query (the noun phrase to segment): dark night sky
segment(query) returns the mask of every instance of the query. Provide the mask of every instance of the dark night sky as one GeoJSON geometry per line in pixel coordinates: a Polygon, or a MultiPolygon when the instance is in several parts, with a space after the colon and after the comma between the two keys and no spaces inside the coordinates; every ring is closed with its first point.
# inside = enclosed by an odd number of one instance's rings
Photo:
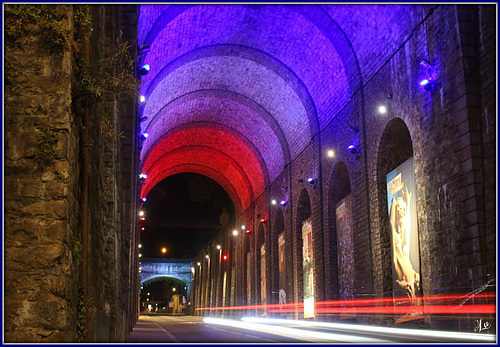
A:
{"type": "Polygon", "coordinates": [[[234,208],[228,195],[216,182],[202,175],[187,173],[183,173],[167,177],[152,189],[147,198],[147,202],[143,206],[146,218],[145,224],[146,230],[141,232],[141,241],[142,247],[141,252],[143,257],[162,257],[161,248],[167,246],[167,253],[164,257],[175,258],[192,258],[213,237],[220,226],[219,217],[224,207],[234,219],[234,208]]]}

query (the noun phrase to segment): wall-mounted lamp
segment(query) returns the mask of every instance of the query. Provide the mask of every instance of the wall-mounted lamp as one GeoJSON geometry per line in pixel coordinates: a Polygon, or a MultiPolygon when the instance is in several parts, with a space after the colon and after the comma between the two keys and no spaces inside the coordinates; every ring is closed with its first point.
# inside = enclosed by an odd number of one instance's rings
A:
{"type": "Polygon", "coordinates": [[[144,216],[144,211],[140,211],[139,214],[139,216],[144,216]]]}
{"type": "Polygon", "coordinates": [[[261,223],[265,223],[268,221],[264,218],[261,218],[260,221],[261,223]]]}
{"type": "Polygon", "coordinates": [[[335,152],[333,150],[329,150],[327,151],[327,155],[329,158],[333,158],[335,156],[335,152]]]}
{"type": "Polygon", "coordinates": [[[139,136],[139,137],[141,141],[145,141],[148,137],[149,136],[148,133],[141,133],[139,136]]]}
{"type": "Polygon", "coordinates": [[[196,263],[198,264],[196,265],[201,266],[201,263],[199,262],[196,263]]]}
{"type": "Polygon", "coordinates": [[[246,226],[245,225],[241,225],[241,229],[244,230],[246,229],[246,226]]]}
{"type": "Polygon", "coordinates": [[[142,202],[146,202],[148,200],[146,199],[148,198],[144,197],[140,199],[142,202]]]}
{"type": "Polygon", "coordinates": [[[420,65],[423,71],[420,79],[418,83],[420,87],[427,91],[432,92],[439,86],[438,77],[438,72],[435,65],[424,59],[421,59],[420,65]]]}
{"type": "Polygon", "coordinates": [[[385,114],[389,111],[388,110],[387,106],[383,105],[379,105],[377,109],[378,113],[381,114],[385,114]]]}
{"type": "Polygon", "coordinates": [[[359,146],[352,144],[351,144],[347,146],[347,148],[351,154],[355,155],[355,159],[358,160],[360,157],[359,151],[360,152],[359,146]]]}
{"type": "Polygon", "coordinates": [[[238,235],[238,231],[237,230],[233,230],[232,233],[233,236],[237,236],[238,235]]]}
{"type": "Polygon", "coordinates": [[[148,74],[150,69],[150,65],[148,64],[146,64],[142,66],[138,69],[138,75],[140,76],[144,76],[148,74]]]}
{"type": "Polygon", "coordinates": [[[271,199],[271,204],[274,205],[278,204],[277,203],[277,202],[274,198],[272,201],[271,199]]]}
{"type": "Polygon", "coordinates": [[[282,206],[286,206],[287,204],[288,203],[284,200],[281,200],[280,203],[282,206]]]}
{"type": "Polygon", "coordinates": [[[139,102],[141,103],[145,103],[146,99],[146,97],[142,95],[140,96],[139,97],[139,102]]]}
{"type": "Polygon", "coordinates": [[[222,246],[218,245],[215,247],[219,250],[222,248],[220,247],[222,246]]]}
{"type": "Polygon", "coordinates": [[[206,259],[210,259],[209,255],[208,254],[204,257],[206,257],[206,259]]]}

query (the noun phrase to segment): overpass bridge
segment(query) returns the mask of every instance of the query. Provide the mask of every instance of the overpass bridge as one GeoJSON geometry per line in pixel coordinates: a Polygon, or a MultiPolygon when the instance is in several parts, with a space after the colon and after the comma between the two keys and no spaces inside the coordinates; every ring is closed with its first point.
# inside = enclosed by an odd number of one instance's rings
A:
{"type": "Polygon", "coordinates": [[[140,276],[141,285],[147,281],[159,277],[169,277],[181,280],[187,283],[187,287],[189,288],[192,280],[192,275],[191,268],[193,263],[191,259],[177,258],[142,258],[140,264],[141,269],[140,276]]]}

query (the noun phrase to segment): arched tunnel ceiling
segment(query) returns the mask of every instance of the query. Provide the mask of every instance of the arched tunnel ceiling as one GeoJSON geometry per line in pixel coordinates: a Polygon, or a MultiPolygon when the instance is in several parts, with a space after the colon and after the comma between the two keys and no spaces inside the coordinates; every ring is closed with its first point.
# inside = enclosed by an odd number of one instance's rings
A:
{"type": "MultiPolygon", "coordinates": [[[[360,41],[351,28],[360,25],[363,16],[370,16],[365,7],[356,10],[355,6],[269,5],[141,5],[139,20],[139,45],[148,45],[150,50],[139,58],[141,63],[150,65],[150,72],[142,79],[141,92],[146,98],[146,103],[140,106],[141,117],[148,117],[141,125],[141,131],[149,134],[141,153],[142,172],[148,174],[147,184],[140,193],[144,196],[162,179],[180,171],[201,173],[215,180],[228,191],[238,212],[248,208],[251,202],[261,194],[305,148],[316,134],[328,124],[338,111],[358,89],[365,73],[354,50],[360,48],[360,41]]],[[[378,9],[387,17],[393,18],[396,12],[387,14],[387,7],[378,9]]],[[[378,26],[371,25],[373,32],[365,35],[376,37],[378,26]]],[[[371,55],[363,54],[363,62],[371,55]]]]}

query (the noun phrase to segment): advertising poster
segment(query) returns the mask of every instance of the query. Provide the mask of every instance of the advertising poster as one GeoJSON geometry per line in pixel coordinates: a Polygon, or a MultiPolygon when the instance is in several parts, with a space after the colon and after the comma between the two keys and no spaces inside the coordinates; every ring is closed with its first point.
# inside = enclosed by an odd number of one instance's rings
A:
{"type": "Polygon", "coordinates": [[[247,292],[247,304],[250,305],[251,303],[251,254],[249,251],[246,256],[247,270],[246,276],[247,292]]]}
{"type": "Polygon", "coordinates": [[[222,305],[224,308],[226,301],[226,291],[227,275],[227,271],[224,271],[223,282],[223,290],[222,305]]]}
{"type": "Polygon", "coordinates": [[[302,233],[303,247],[302,251],[303,259],[303,281],[304,303],[304,318],[312,318],[315,316],[315,312],[314,281],[314,269],[313,256],[312,233],[312,224],[309,220],[303,221],[302,229],[302,233]]]}
{"type": "Polygon", "coordinates": [[[279,301],[280,309],[286,302],[286,293],[285,288],[286,284],[285,269],[285,243],[284,234],[283,232],[279,234],[278,239],[278,275],[279,301]]]}
{"type": "Polygon", "coordinates": [[[338,247],[339,288],[340,298],[345,300],[354,299],[354,255],[352,231],[351,206],[351,197],[348,195],[337,203],[336,212],[336,224],[338,247]]]}
{"type": "Polygon", "coordinates": [[[260,249],[261,258],[260,259],[260,287],[260,291],[261,303],[264,304],[266,303],[266,260],[265,258],[266,254],[265,243],[263,243],[260,249]]]}
{"type": "Polygon", "coordinates": [[[388,206],[391,234],[392,260],[394,296],[407,296],[413,305],[418,305],[416,297],[421,295],[420,280],[420,265],[418,232],[417,219],[415,186],[413,156],[387,175],[387,190],[388,206]]]}

